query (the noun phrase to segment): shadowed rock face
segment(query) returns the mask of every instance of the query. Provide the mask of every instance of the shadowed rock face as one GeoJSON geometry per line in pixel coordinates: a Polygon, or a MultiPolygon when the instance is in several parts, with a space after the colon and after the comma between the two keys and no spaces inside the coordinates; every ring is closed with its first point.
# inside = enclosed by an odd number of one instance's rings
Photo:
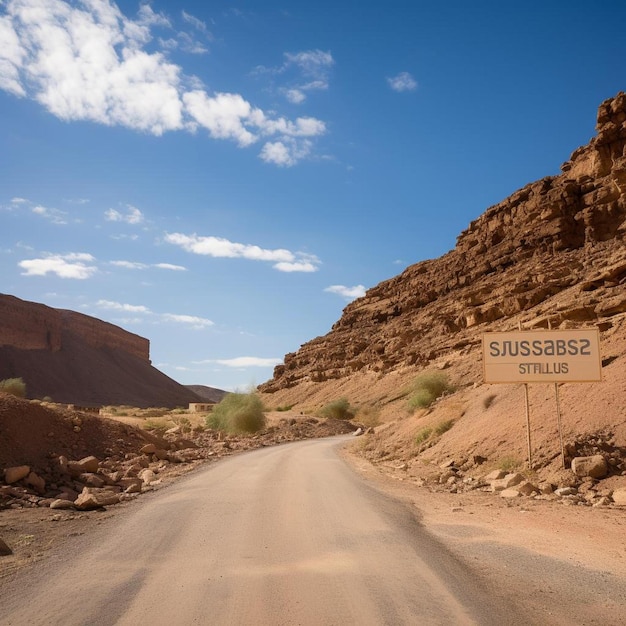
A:
{"type": "Polygon", "coordinates": [[[305,383],[344,378],[358,372],[385,373],[404,368],[421,368],[450,351],[469,349],[479,342],[483,331],[513,329],[522,321],[526,327],[572,327],[610,321],[611,317],[626,312],[626,94],[622,92],[600,104],[595,135],[587,145],[577,149],[561,167],[562,173],[527,185],[488,210],[459,235],[456,247],[444,256],[408,267],[403,273],[368,290],[365,296],[349,304],[330,332],[303,345],[299,351],[286,355],[283,364],[276,367],[273,378],[259,388],[268,393],[305,383]]]}
{"type": "Polygon", "coordinates": [[[149,341],[114,325],[77,312],[56,309],[40,304],[21,300],[12,296],[0,294],[0,379],[19,377],[26,383],[28,398],[50,397],[56,402],[92,406],[112,404],[125,404],[140,407],[157,406],[170,407],[185,406],[190,402],[201,402],[198,395],[151,366],[149,355],[149,341]]]}

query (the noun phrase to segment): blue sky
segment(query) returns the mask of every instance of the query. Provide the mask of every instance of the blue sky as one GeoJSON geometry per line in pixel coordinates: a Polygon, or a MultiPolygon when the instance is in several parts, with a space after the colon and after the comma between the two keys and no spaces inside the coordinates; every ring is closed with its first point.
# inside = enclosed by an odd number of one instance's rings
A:
{"type": "Polygon", "coordinates": [[[621,1],[405,1],[231,2],[0,0],[0,292],[98,317],[150,339],[153,365],[182,384],[203,384],[229,390],[246,389],[270,378],[275,364],[309,340],[327,333],[349,301],[416,262],[440,256],[454,247],[457,235],[488,208],[527,183],[559,172],[559,165],[593,136],[598,104],[626,87],[623,58],[626,41],[626,4],[621,1]]]}

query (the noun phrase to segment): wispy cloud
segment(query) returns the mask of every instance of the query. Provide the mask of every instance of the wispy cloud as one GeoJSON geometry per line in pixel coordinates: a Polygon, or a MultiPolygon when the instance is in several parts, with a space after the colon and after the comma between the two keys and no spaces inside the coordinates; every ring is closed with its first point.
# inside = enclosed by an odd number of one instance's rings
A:
{"type": "Polygon", "coordinates": [[[48,208],[41,205],[38,205],[32,208],[33,213],[46,219],[55,224],[63,225],[68,223],[66,218],[67,213],[63,211],[53,208],[48,208]]]}
{"type": "Polygon", "coordinates": [[[165,263],[156,263],[158,264],[154,264],[154,267],[161,269],[175,271],[187,271],[187,268],[183,266],[173,264],[165,263]]]}
{"type": "Polygon", "coordinates": [[[148,314],[152,312],[148,308],[142,305],[133,305],[121,303],[113,301],[105,300],[99,300],[96,304],[97,308],[119,311],[135,313],[144,313],[148,314]]]}
{"type": "Polygon", "coordinates": [[[398,92],[415,91],[418,86],[417,82],[409,72],[401,72],[395,76],[386,78],[392,90],[398,92]]]}
{"type": "Polygon", "coordinates": [[[352,300],[356,298],[363,297],[366,292],[366,288],[362,285],[358,285],[350,287],[342,285],[333,285],[324,289],[325,292],[333,293],[339,295],[348,300],[352,300]]]}
{"type": "Polygon", "coordinates": [[[212,236],[187,235],[180,233],[170,233],[165,235],[164,240],[168,243],[174,244],[191,253],[218,258],[241,258],[254,261],[274,262],[274,269],[285,272],[310,272],[317,271],[320,260],[314,255],[292,252],[286,249],[265,249],[255,245],[232,242],[226,239],[212,236]]]}
{"type": "Polygon", "coordinates": [[[173,322],[188,325],[196,329],[203,329],[209,326],[213,326],[214,322],[205,318],[195,316],[175,314],[162,314],[161,318],[165,321],[173,322]]]}
{"type": "MultiPolygon", "coordinates": [[[[172,38],[153,38],[154,29],[173,28],[170,19],[163,14],[154,12],[148,3],[142,3],[136,19],[127,18],[112,0],[75,4],[58,0],[6,0],[0,4],[0,88],[16,96],[35,100],[57,117],[66,121],[86,120],[110,126],[120,126],[158,136],[170,131],[205,129],[211,138],[230,140],[244,148],[271,137],[274,144],[279,143],[289,156],[261,147],[263,161],[282,166],[291,166],[309,155],[311,148],[310,138],[326,133],[325,123],[310,118],[303,124],[267,114],[237,94],[206,91],[195,77],[186,75],[181,67],[168,60],[168,52],[179,39],[181,48],[198,54],[207,50],[188,33],[172,38]],[[308,133],[301,133],[303,125],[308,133]]],[[[286,55],[285,67],[296,67],[308,79],[292,87],[303,94],[311,90],[327,88],[327,72],[333,62],[329,52],[310,51],[286,55]]],[[[210,35],[204,23],[188,13],[182,13],[183,20],[207,39],[210,35]]],[[[291,93],[291,101],[303,100],[297,94],[291,93]]]]}
{"type": "Polygon", "coordinates": [[[82,280],[87,279],[94,275],[97,271],[97,267],[91,264],[96,260],[91,254],[85,253],[71,253],[64,255],[48,255],[42,258],[22,260],[17,265],[26,271],[21,273],[25,276],[45,276],[48,274],[55,274],[61,278],[65,278],[82,280]]]}
{"type": "Polygon", "coordinates": [[[131,205],[128,205],[125,213],[112,208],[107,210],[105,213],[105,218],[107,221],[118,222],[122,222],[134,225],[143,223],[145,219],[143,214],[139,209],[131,205]]]}
{"type": "MultiPolygon", "coordinates": [[[[214,325],[214,322],[206,318],[195,316],[182,314],[162,313],[155,313],[147,307],[143,305],[134,305],[101,299],[96,302],[95,306],[101,309],[110,310],[127,313],[139,313],[149,316],[154,322],[161,323],[159,322],[174,323],[189,326],[195,329],[203,329],[214,325]]],[[[140,321],[135,318],[134,322],[140,321]]]]}
{"type": "Polygon", "coordinates": [[[288,84],[277,89],[293,104],[300,104],[304,102],[310,92],[327,90],[329,86],[330,73],[334,64],[334,60],[330,51],[316,49],[291,53],[284,53],[284,63],[277,67],[270,67],[258,66],[254,72],[258,74],[269,74],[275,76],[284,76],[288,84]]]}
{"type": "Polygon", "coordinates": [[[242,356],[229,359],[217,359],[198,361],[192,362],[195,364],[207,364],[214,363],[234,368],[263,367],[272,367],[282,362],[282,359],[274,358],[266,358],[247,356],[242,356]]]}
{"type": "Polygon", "coordinates": [[[132,270],[145,270],[150,268],[154,268],[175,271],[185,271],[188,269],[183,266],[166,263],[147,264],[139,262],[123,260],[110,261],[110,264],[114,266],[132,270]]]}

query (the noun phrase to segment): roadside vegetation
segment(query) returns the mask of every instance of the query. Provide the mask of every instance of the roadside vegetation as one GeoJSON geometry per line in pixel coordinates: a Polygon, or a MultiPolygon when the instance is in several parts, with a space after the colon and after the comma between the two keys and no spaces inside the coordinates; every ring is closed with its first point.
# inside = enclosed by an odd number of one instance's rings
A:
{"type": "Polygon", "coordinates": [[[22,398],[26,398],[26,385],[22,378],[8,378],[0,381],[0,391],[22,398]]]}
{"type": "Polygon", "coordinates": [[[319,417],[342,420],[349,420],[354,417],[354,413],[347,398],[342,397],[323,406],[318,412],[319,417]]]}
{"type": "Polygon", "coordinates": [[[214,407],[212,412],[206,418],[206,425],[210,428],[231,433],[254,433],[264,429],[266,424],[265,411],[263,404],[259,396],[254,392],[248,393],[232,393],[226,394],[219,404],[214,407]]]}
{"type": "Polygon", "coordinates": [[[417,377],[411,385],[408,396],[408,406],[411,411],[430,407],[434,401],[446,393],[454,392],[454,387],[450,384],[446,375],[441,372],[424,372],[417,377]]]}
{"type": "Polygon", "coordinates": [[[434,425],[425,427],[419,430],[415,436],[414,442],[418,447],[420,452],[424,449],[430,447],[436,443],[440,437],[454,426],[454,420],[450,419],[441,421],[434,425]]]}

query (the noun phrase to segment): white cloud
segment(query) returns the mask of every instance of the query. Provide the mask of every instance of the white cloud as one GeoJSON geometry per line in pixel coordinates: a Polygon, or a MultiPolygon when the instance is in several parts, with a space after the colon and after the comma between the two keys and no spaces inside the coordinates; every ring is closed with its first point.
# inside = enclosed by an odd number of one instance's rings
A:
{"type": "Polygon", "coordinates": [[[144,217],[141,211],[137,208],[131,205],[128,205],[126,214],[114,209],[110,209],[105,212],[105,217],[106,221],[123,222],[130,224],[139,224],[144,221],[144,217]]]}
{"type": "Polygon", "coordinates": [[[114,266],[121,267],[128,269],[139,270],[147,269],[149,266],[143,263],[120,260],[118,261],[111,261],[110,264],[114,266]]]}
{"type": "Polygon", "coordinates": [[[96,306],[100,308],[105,309],[135,313],[144,313],[148,314],[152,312],[146,307],[142,305],[135,305],[125,304],[113,301],[104,300],[100,300],[96,302],[96,306]]]}
{"type": "Polygon", "coordinates": [[[179,233],[170,233],[165,235],[164,240],[168,243],[176,245],[191,253],[218,258],[243,258],[248,260],[274,262],[274,268],[280,271],[291,272],[295,271],[306,272],[316,271],[319,260],[316,256],[302,253],[294,253],[286,249],[265,249],[255,245],[232,242],[226,239],[210,236],[187,235],[179,233]]]}
{"type": "Polygon", "coordinates": [[[282,359],[274,358],[264,358],[248,356],[239,357],[228,359],[220,359],[197,362],[198,364],[203,363],[215,363],[229,367],[237,368],[258,367],[272,367],[282,362],[282,359]]]}
{"type": "MultiPolygon", "coordinates": [[[[110,126],[120,126],[157,135],[176,130],[194,132],[200,127],[205,128],[212,138],[235,141],[242,148],[251,146],[261,137],[272,136],[289,151],[289,158],[263,158],[266,162],[291,166],[309,154],[312,145],[308,142],[303,146],[285,143],[284,138],[319,136],[326,131],[325,123],[311,118],[292,122],[280,117],[272,119],[237,93],[207,93],[195,77],[185,75],[182,68],[168,60],[167,52],[175,47],[194,53],[205,53],[207,49],[188,33],[177,33],[178,41],[170,37],[153,39],[152,30],[159,28],[172,28],[170,20],[161,13],[155,13],[148,3],[142,3],[135,21],[126,17],[112,0],[85,0],[79,4],[55,0],[0,0],[0,88],[17,96],[36,100],[52,114],[66,121],[86,120],[110,126]],[[151,51],[160,45],[162,51],[151,51]]],[[[305,79],[296,85],[290,96],[292,101],[302,101],[306,92],[327,88],[329,68],[334,64],[330,53],[315,50],[286,55],[284,67],[296,68],[305,79]]],[[[183,19],[206,38],[211,37],[205,24],[184,11],[183,19]]]]}
{"type": "Polygon", "coordinates": [[[55,274],[61,278],[66,278],[82,280],[87,279],[97,272],[97,268],[89,263],[96,261],[92,255],[85,253],[71,253],[66,255],[49,255],[43,258],[35,259],[29,259],[19,262],[18,266],[25,270],[22,275],[29,276],[44,276],[48,274],[55,274]]]}
{"type": "Polygon", "coordinates": [[[195,28],[199,31],[205,34],[209,32],[205,23],[199,19],[183,10],[182,12],[182,16],[184,20],[195,28]]]}
{"type": "Polygon", "coordinates": [[[261,159],[266,162],[285,167],[291,167],[304,158],[310,153],[312,145],[309,141],[304,141],[298,142],[286,137],[282,141],[272,142],[268,142],[264,145],[260,155],[261,159]]]}
{"type": "Polygon", "coordinates": [[[56,209],[52,208],[48,208],[38,205],[32,208],[32,212],[38,215],[47,219],[53,223],[62,225],[67,224],[66,216],[67,214],[66,212],[56,209]]]}
{"type": "Polygon", "coordinates": [[[174,271],[187,271],[187,268],[183,266],[166,263],[158,263],[153,266],[160,269],[162,269],[174,271]]]}
{"type": "Polygon", "coordinates": [[[178,323],[190,325],[196,329],[202,329],[215,324],[209,319],[193,316],[187,315],[171,314],[164,314],[161,316],[163,320],[178,323]]]}
{"type": "Polygon", "coordinates": [[[331,53],[318,50],[309,50],[296,53],[284,53],[284,64],[277,68],[259,68],[260,70],[277,75],[291,74],[296,73],[295,77],[291,79],[290,86],[279,89],[292,104],[300,104],[305,101],[309,92],[328,90],[330,73],[334,64],[334,60],[331,53]]]}
{"type": "Polygon", "coordinates": [[[393,77],[388,77],[387,81],[391,88],[396,92],[415,91],[418,85],[416,81],[413,77],[409,72],[401,72],[393,77]]]}
{"type": "Polygon", "coordinates": [[[343,297],[348,300],[352,300],[356,298],[363,297],[367,291],[363,285],[358,285],[351,287],[346,286],[342,285],[333,285],[324,289],[325,293],[326,292],[337,294],[343,297]]]}
{"type": "Polygon", "coordinates": [[[29,201],[27,199],[19,197],[15,197],[11,199],[11,203],[14,204],[22,204],[29,203],[29,201]]]}

